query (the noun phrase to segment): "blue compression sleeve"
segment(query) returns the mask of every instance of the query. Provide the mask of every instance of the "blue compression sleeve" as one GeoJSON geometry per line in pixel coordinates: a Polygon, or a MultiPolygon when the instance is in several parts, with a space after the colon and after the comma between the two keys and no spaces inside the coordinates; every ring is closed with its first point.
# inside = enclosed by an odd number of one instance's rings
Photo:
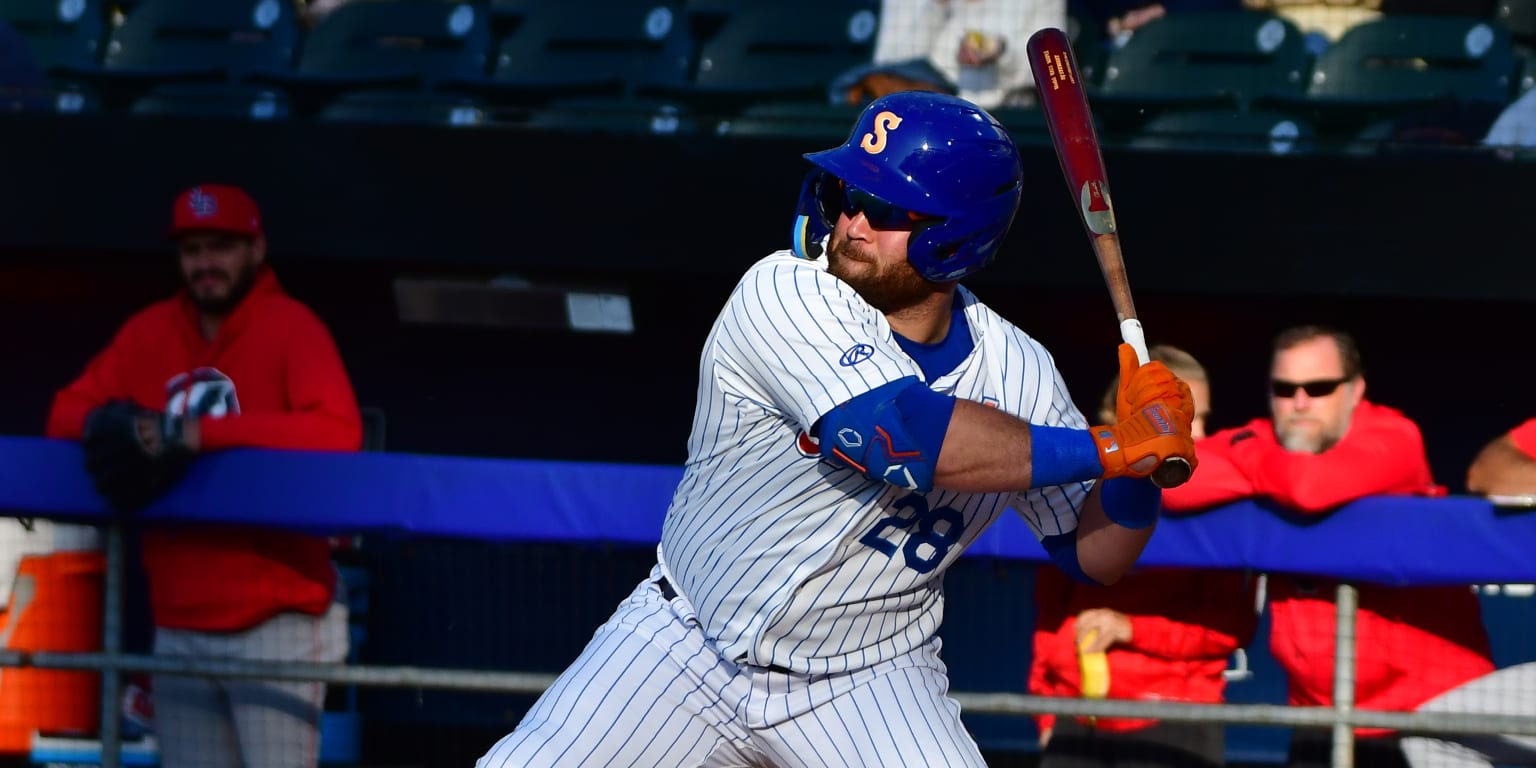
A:
{"type": "Polygon", "coordinates": [[[1161,505],[1161,490],[1149,479],[1143,478],[1121,477],[1103,481],[1101,500],[1106,516],[1118,525],[1130,529],[1141,529],[1151,526],[1157,521],[1161,505]]]}
{"type": "Polygon", "coordinates": [[[1098,448],[1087,430],[1031,424],[1031,487],[1039,488],[1092,480],[1102,476],[1103,465],[1099,458],[1098,448]]]}
{"type": "Polygon", "coordinates": [[[1065,534],[1046,536],[1041,541],[1042,545],[1054,563],[1074,581],[1087,584],[1100,585],[1100,583],[1090,577],[1082,570],[1077,557],[1076,540],[1076,531],[1065,534]]]}

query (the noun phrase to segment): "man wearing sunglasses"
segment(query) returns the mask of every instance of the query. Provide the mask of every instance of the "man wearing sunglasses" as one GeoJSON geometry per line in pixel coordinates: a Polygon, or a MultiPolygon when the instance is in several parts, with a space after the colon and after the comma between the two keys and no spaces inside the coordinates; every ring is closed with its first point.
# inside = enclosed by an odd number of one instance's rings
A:
{"type": "Polygon", "coordinates": [[[1136,561],[1157,520],[1161,493],[1146,477],[1167,457],[1194,459],[1190,389],[1158,362],[1139,367],[1129,347],[1123,347],[1116,425],[1088,428],[1045,348],[957,285],[995,258],[1019,204],[1023,180],[1018,152],[1004,126],[973,104],[941,93],[907,92],[879,98],[862,113],[845,145],[810,155],[791,247],[751,266],[726,303],[705,344],[689,462],[664,523],[656,567],[514,730],[481,759],[479,766],[700,765],[985,765],[951,698],[937,631],[943,617],[942,574],[987,527],[1013,507],[1059,565],[1080,580],[1113,583],[1136,561]]]}
{"type": "MultiPolygon", "coordinates": [[[[1332,328],[1308,325],[1287,329],[1276,337],[1269,381],[1271,416],[1216,433],[1198,443],[1201,468],[1188,484],[1165,492],[1164,503],[1172,510],[1196,509],[1251,497],[1267,497],[1302,515],[1319,515],[1361,497],[1382,494],[1436,493],[1419,428],[1399,411],[1365,400],[1366,382],[1357,345],[1349,334],[1332,328]]],[[[1391,587],[1358,583],[1356,706],[1361,709],[1409,711],[1441,693],[1492,670],[1491,653],[1475,595],[1463,587],[1391,587]]],[[[1271,650],[1288,675],[1289,703],[1298,706],[1332,706],[1336,582],[1328,579],[1271,574],[1268,580],[1269,607],[1272,611],[1271,650]]],[[[1406,765],[1396,732],[1375,729],[1356,729],[1355,766],[1402,768],[1406,765]]],[[[1330,766],[1332,741],[1327,730],[1294,730],[1288,766],[1330,766]]]]}

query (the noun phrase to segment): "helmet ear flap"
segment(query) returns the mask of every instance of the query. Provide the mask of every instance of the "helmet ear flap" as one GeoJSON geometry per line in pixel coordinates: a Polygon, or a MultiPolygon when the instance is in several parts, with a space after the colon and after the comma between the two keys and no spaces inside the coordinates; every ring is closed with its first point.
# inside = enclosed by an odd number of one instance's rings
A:
{"type": "Polygon", "coordinates": [[[835,179],[820,168],[815,168],[808,173],[803,181],[791,238],[791,248],[798,257],[811,260],[820,258],[824,251],[821,241],[830,234],[835,223],[839,204],[836,199],[835,179]]]}

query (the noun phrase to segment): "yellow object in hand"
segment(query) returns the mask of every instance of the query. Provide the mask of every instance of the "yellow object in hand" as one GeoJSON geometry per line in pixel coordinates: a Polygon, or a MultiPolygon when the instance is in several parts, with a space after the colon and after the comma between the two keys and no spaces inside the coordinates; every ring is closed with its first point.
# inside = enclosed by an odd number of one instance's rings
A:
{"type": "Polygon", "coordinates": [[[1081,676],[1081,690],[1084,698],[1101,699],[1106,697],[1109,686],[1109,671],[1106,653],[1102,651],[1090,652],[1085,651],[1097,635],[1097,630],[1090,630],[1079,640],[1077,649],[1081,676]]]}

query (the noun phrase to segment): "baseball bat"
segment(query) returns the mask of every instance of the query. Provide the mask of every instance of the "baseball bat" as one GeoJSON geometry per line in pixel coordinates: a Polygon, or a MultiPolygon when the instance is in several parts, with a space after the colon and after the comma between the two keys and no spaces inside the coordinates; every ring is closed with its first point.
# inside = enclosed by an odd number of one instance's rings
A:
{"type": "MultiPolygon", "coordinates": [[[[1064,31],[1046,27],[1034,33],[1027,42],[1027,54],[1047,127],[1069,190],[1077,202],[1079,214],[1093,248],[1117,314],[1122,339],[1133,347],[1142,366],[1149,361],[1143,329],[1135,310],[1120,245],[1105,168],[1096,131],[1073,50],[1064,31]]],[[[1168,489],[1185,483],[1193,470],[1184,458],[1171,457],[1160,464],[1151,476],[1155,484],[1168,489]]]]}

